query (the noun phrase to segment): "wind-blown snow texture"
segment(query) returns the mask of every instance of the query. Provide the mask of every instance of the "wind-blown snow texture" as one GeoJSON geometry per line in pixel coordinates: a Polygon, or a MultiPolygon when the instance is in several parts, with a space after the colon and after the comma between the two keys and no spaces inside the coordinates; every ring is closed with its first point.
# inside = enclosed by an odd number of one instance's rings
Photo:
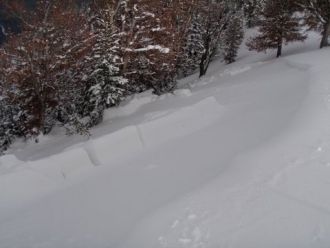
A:
{"type": "Polygon", "coordinates": [[[199,80],[195,74],[179,82],[181,88],[174,93],[158,97],[148,92],[128,99],[117,108],[108,110],[102,124],[92,130],[93,138],[87,142],[83,137],[68,137],[54,132],[52,137],[41,137],[39,144],[14,143],[10,154],[0,158],[0,247],[43,247],[56,248],[61,247],[168,248],[269,247],[330,247],[330,92],[329,49],[318,50],[318,37],[313,35],[306,44],[295,44],[284,49],[284,57],[272,61],[274,54],[258,54],[241,49],[236,63],[225,66],[214,61],[207,76],[199,80]]]}

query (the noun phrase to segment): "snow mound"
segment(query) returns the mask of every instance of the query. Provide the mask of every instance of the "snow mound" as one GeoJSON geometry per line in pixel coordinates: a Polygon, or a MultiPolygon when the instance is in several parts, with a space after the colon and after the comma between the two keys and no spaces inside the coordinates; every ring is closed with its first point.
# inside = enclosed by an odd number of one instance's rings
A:
{"type": "Polygon", "coordinates": [[[191,96],[191,91],[188,89],[179,89],[174,91],[174,95],[178,97],[187,97],[191,96]]]}
{"type": "Polygon", "coordinates": [[[218,104],[217,99],[216,101],[215,97],[211,96],[195,104],[193,107],[199,114],[204,121],[205,122],[212,122],[219,118],[224,112],[224,108],[218,104]]]}
{"type": "Polygon", "coordinates": [[[122,102],[120,105],[120,108],[122,112],[126,115],[129,115],[135,112],[140,107],[151,102],[155,101],[158,97],[158,96],[152,93],[152,90],[151,90],[138,94],[134,95],[134,96],[131,100],[122,102]]]}
{"type": "Polygon", "coordinates": [[[120,157],[127,156],[143,148],[143,144],[141,140],[139,132],[135,126],[128,126],[116,132],[103,136],[100,138],[93,140],[93,142],[97,158],[98,158],[101,163],[106,163],[111,164],[111,159],[116,159],[120,157]]]}
{"type": "Polygon", "coordinates": [[[13,155],[5,155],[0,158],[2,173],[0,183],[0,198],[1,200],[0,209],[10,209],[14,206],[18,206],[22,203],[26,202],[42,195],[50,190],[55,188],[66,178],[87,168],[91,168],[93,165],[86,151],[82,148],[74,148],[74,149],[51,156],[40,160],[24,162],[19,160],[13,155]]]}
{"type": "Polygon", "coordinates": [[[216,73],[213,75],[209,77],[205,76],[189,84],[190,88],[195,88],[195,87],[207,85],[219,79],[220,78],[231,76],[235,76],[236,75],[241,74],[252,69],[257,66],[259,66],[265,63],[266,62],[258,62],[256,63],[248,64],[246,65],[233,67],[226,69],[223,70],[218,73],[216,73]]]}
{"type": "Polygon", "coordinates": [[[113,107],[111,108],[110,108],[104,111],[103,116],[103,121],[107,121],[115,117],[124,116],[125,116],[125,112],[121,109],[123,108],[117,107],[113,107]]]}
{"type": "Polygon", "coordinates": [[[0,185],[0,200],[1,198],[0,207],[0,211],[10,210],[32,200],[34,198],[44,194],[57,185],[53,181],[49,179],[39,172],[28,169],[17,171],[12,173],[8,173],[1,176],[0,185]]]}
{"type": "Polygon", "coordinates": [[[24,167],[24,162],[17,159],[18,158],[14,155],[10,154],[8,155],[4,155],[0,157],[0,175],[5,174],[12,171],[17,170],[19,170],[24,167]]]}
{"type": "MultiPolygon", "coordinates": [[[[106,163],[112,159],[123,157],[128,155],[141,149],[145,146],[150,146],[164,142],[175,138],[184,136],[204,128],[219,118],[224,111],[213,96],[211,96],[189,107],[185,107],[178,110],[171,110],[148,113],[144,118],[144,122],[136,126],[129,126],[120,130],[97,139],[93,140],[93,152],[89,152],[89,157],[92,157],[91,160],[96,160],[100,163],[106,163]]],[[[190,96],[190,90],[185,89],[174,92],[177,96],[181,96],[186,97],[190,96]]],[[[153,99],[152,95],[144,95],[136,99],[143,99],[142,102],[146,103],[148,98],[150,101],[153,99]]],[[[127,106],[132,104],[133,99],[127,106]]],[[[132,107],[130,111],[134,112],[132,107]]]]}
{"type": "Polygon", "coordinates": [[[104,111],[103,117],[103,121],[108,121],[115,117],[126,116],[130,115],[134,113],[142,106],[151,103],[151,102],[164,100],[175,97],[182,98],[190,97],[192,92],[188,89],[178,89],[171,93],[167,93],[159,96],[152,93],[152,90],[137,94],[132,97],[128,97],[126,100],[122,101],[119,107],[116,107],[110,108],[104,111]]]}
{"type": "Polygon", "coordinates": [[[138,125],[138,127],[142,134],[144,142],[147,146],[158,144],[177,137],[186,135],[198,130],[201,129],[202,123],[201,117],[195,109],[190,107],[188,107],[179,110],[171,114],[167,114],[163,117],[149,122],[138,125]]]}
{"type": "Polygon", "coordinates": [[[72,174],[76,173],[81,170],[91,168],[94,166],[91,161],[88,154],[87,153],[83,148],[75,148],[73,149],[65,152],[52,156],[52,158],[58,165],[61,171],[65,177],[72,174]]]}
{"type": "Polygon", "coordinates": [[[54,182],[58,184],[59,183],[65,179],[64,175],[59,166],[51,157],[47,157],[49,158],[39,159],[41,160],[29,161],[27,162],[31,169],[37,171],[54,182]]]}
{"type": "Polygon", "coordinates": [[[32,161],[27,162],[30,168],[42,174],[49,179],[56,183],[58,183],[62,181],[68,177],[77,173],[83,170],[92,168],[94,165],[91,160],[88,154],[83,147],[78,147],[67,151],[63,152],[43,159],[32,161]]]}
{"type": "Polygon", "coordinates": [[[145,145],[153,145],[161,143],[171,139],[184,136],[197,131],[205,127],[210,124],[215,120],[219,118],[223,112],[222,107],[219,105],[214,97],[209,97],[195,104],[190,107],[186,107],[172,113],[162,111],[159,113],[153,113],[153,117],[148,116],[148,120],[154,118],[154,120],[138,125],[138,129],[140,130],[143,141],[145,145]],[[160,119],[155,117],[160,116],[160,119]]]}

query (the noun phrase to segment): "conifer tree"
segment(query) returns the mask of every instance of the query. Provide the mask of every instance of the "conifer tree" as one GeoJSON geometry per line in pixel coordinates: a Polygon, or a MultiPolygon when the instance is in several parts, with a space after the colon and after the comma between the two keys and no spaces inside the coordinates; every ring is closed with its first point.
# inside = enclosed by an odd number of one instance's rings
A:
{"type": "Polygon", "coordinates": [[[25,127],[24,122],[25,116],[24,112],[20,111],[19,108],[7,104],[5,99],[2,97],[0,97],[0,155],[2,155],[9,147],[16,137],[21,137],[25,139],[28,135],[28,131],[25,127]]]}
{"type": "Polygon", "coordinates": [[[237,52],[243,40],[244,35],[243,26],[243,11],[242,9],[238,9],[232,14],[232,18],[229,21],[226,29],[223,36],[223,41],[222,41],[224,48],[224,61],[228,64],[232,63],[234,62],[236,57],[237,57],[237,52]]]}
{"type": "Polygon", "coordinates": [[[160,1],[145,0],[137,1],[130,0],[124,1],[119,10],[118,22],[120,33],[120,40],[119,44],[120,48],[120,55],[122,59],[121,75],[129,79],[130,83],[130,91],[139,91],[140,86],[142,89],[153,88],[157,84],[162,82],[160,73],[166,73],[166,66],[161,70],[157,70],[164,64],[165,66],[170,60],[168,57],[170,51],[167,46],[170,44],[166,39],[168,28],[166,25],[166,9],[163,9],[160,1]]]}
{"type": "Polygon", "coordinates": [[[120,7],[120,1],[116,4],[110,4],[106,1],[101,0],[99,1],[95,1],[90,6],[90,12],[88,14],[95,38],[91,54],[84,59],[85,68],[82,80],[86,86],[80,100],[80,104],[83,117],[88,117],[88,122],[85,124],[89,127],[96,125],[102,120],[104,110],[113,106],[117,106],[122,99],[126,95],[125,86],[128,80],[120,76],[120,68],[122,60],[119,56],[120,48],[119,50],[120,34],[119,29],[115,22],[115,19],[120,7]]]}
{"type": "Polygon", "coordinates": [[[199,64],[200,71],[199,76],[201,77],[205,75],[212,58],[218,53],[220,47],[220,43],[223,32],[228,24],[230,17],[230,10],[228,2],[221,2],[219,3],[205,0],[207,1],[200,1],[200,5],[199,7],[201,15],[200,14],[202,29],[202,36],[203,52],[199,64]]]}
{"type": "Polygon", "coordinates": [[[296,6],[293,2],[284,0],[266,0],[260,9],[256,23],[258,27],[258,33],[253,36],[254,37],[248,39],[247,46],[249,50],[255,50],[259,52],[264,51],[277,49],[277,57],[281,56],[282,52],[282,48],[283,44],[300,41],[300,42],[304,41],[307,37],[302,30],[301,17],[295,14],[296,9],[297,10],[296,6]]]}
{"type": "Polygon", "coordinates": [[[330,45],[329,39],[330,31],[330,0],[297,0],[295,1],[307,10],[306,23],[310,28],[312,30],[318,31],[322,36],[322,38],[320,44],[320,48],[322,48],[330,45]]]}
{"type": "Polygon", "coordinates": [[[251,28],[255,26],[256,15],[260,6],[261,2],[261,0],[244,0],[243,7],[244,5],[244,17],[246,21],[246,26],[249,28],[251,28]]]}
{"type": "Polygon", "coordinates": [[[192,18],[192,22],[191,23],[185,39],[183,41],[181,47],[180,53],[178,59],[177,66],[179,74],[186,76],[192,73],[198,69],[199,63],[203,52],[202,31],[202,27],[200,21],[199,13],[195,13],[192,18]]]}

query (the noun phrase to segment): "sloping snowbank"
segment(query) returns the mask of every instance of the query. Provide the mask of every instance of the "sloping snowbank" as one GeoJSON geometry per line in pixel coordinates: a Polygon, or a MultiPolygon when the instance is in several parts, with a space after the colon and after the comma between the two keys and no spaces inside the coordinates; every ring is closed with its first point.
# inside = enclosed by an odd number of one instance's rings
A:
{"type": "MultiPolygon", "coordinates": [[[[330,243],[330,199],[329,195],[330,181],[330,110],[329,106],[330,86],[330,73],[327,68],[328,58],[325,50],[312,53],[293,56],[280,60],[289,66],[308,74],[303,77],[308,81],[308,93],[286,127],[274,136],[255,147],[237,156],[224,171],[206,185],[167,205],[152,213],[136,227],[122,247],[189,247],[327,247],[330,243]]],[[[292,92],[292,98],[296,97],[298,92],[292,92]]]]}
{"type": "Polygon", "coordinates": [[[237,63],[219,69],[219,64],[211,64],[209,75],[196,82],[192,76],[183,80],[181,89],[172,94],[157,97],[148,92],[129,99],[118,108],[107,111],[104,122],[92,131],[93,137],[89,142],[76,137],[46,139],[0,159],[0,247],[81,247],[154,248],[169,247],[173,248],[188,247],[205,248],[230,247],[327,247],[330,242],[330,199],[328,195],[330,180],[330,80],[328,49],[323,49],[270,61],[263,61],[270,56],[250,54],[242,49],[237,63]]]}

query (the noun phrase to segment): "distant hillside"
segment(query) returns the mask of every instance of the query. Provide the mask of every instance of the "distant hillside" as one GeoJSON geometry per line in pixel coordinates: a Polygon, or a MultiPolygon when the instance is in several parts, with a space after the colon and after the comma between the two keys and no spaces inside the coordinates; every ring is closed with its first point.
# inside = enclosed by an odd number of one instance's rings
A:
{"type": "MultiPolygon", "coordinates": [[[[0,27],[0,45],[5,41],[6,37],[4,33],[4,32],[8,32],[10,30],[16,33],[20,31],[19,30],[18,21],[14,19],[10,19],[6,18],[6,13],[4,13],[4,11],[0,3],[0,25],[3,27],[0,27]]],[[[33,9],[35,5],[36,1],[37,0],[25,0],[25,3],[26,5],[29,9],[33,9]]],[[[80,4],[87,0],[76,0],[76,2],[79,6],[80,4]]]]}
{"type": "MultiPolygon", "coordinates": [[[[12,18],[7,18],[5,13],[0,3],[0,25],[2,26],[0,29],[0,44],[2,44],[5,40],[5,36],[4,32],[8,32],[10,30],[14,32],[19,32],[18,21],[12,18]]],[[[35,0],[25,0],[25,3],[27,7],[32,9],[35,3],[35,0]]]]}

